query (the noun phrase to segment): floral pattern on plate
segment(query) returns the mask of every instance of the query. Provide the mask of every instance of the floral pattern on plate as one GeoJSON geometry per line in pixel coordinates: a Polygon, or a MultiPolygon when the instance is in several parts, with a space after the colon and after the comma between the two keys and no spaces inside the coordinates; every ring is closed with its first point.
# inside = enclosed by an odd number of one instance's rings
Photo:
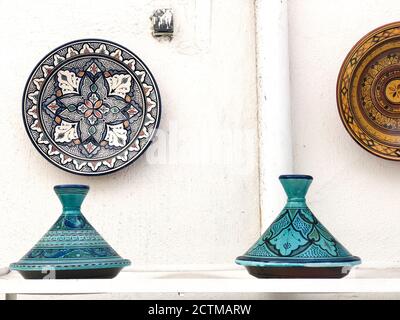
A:
{"type": "Polygon", "coordinates": [[[35,69],[28,81],[25,92],[23,109],[26,128],[32,141],[45,158],[57,166],[70,172],[87,175],[97,175],[113,172],[131,163],[139,157],[150,143],[159,123],[161,110],[159,93],[155,82],[150,72],[140,59],[126,49],[111,42],[100,40],[80,40],[65,45],[57,49],[44,58],[35,69]]]}

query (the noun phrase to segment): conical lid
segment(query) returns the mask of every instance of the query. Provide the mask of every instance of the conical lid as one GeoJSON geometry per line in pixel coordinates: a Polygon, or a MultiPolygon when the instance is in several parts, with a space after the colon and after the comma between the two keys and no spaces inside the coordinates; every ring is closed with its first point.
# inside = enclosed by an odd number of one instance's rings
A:
{"type": "Polygon", "coordinates": [[[24,255],[19,262],[11,264],[10,268],[14,270],[23,271],[56,270],[76,270],[112,268],[120,268],[130,265],[130,260],[122,259],[117,253],[103,238],[93,227],[82,214],[80,210],[81,205],[90,187],[83,185],[61,185],[53,187],[63,205],[63,212],[56,222],[50,229],[28,253],[24,255]]]}
{"type": "Polygon", "coordinates": [[[306,205],[305,196],[312,181],[312,177],[304,175],[284,175],[279,178],[288,197],[287,203],[285,207],[279,215],[260,238],[244,255],[237,258],[236,263],[241,265],[254,267],[275,266],[285,266],[302,267],[306,266],[333,267],[350,266],[358,264],[361,262],[359,258],[351,255],[348,250],[332,236],[332,235],[317,219],[306,205]]]}

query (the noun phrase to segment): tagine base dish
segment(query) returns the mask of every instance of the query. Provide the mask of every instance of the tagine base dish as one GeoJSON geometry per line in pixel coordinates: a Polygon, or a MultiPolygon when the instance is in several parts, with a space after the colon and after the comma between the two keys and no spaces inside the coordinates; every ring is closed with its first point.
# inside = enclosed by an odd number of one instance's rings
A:
{"type": "Polygon", "coordinates": [[[350,269],[345,267],[263,267],[245,266],[249,274],[257,278],[342,278],[346,276],[350,271],[350,269]]]}
{"type": "Polygon", "coordinates": [[[48,273],[44,273],[41,271],[23,271],[17,270],[25,279],[42,279],[46,278],[50,279],[54,278],[55,279],[110,279],[115,277],[118,275],[122,268],[105,268],[101,269],[94,269],[72,270],[54,270],[54,276],[48,273]]]}

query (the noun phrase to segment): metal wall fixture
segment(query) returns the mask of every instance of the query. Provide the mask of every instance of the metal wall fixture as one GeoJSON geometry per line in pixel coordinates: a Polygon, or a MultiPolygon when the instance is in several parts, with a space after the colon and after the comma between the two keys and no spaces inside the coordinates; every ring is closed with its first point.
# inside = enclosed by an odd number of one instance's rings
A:
{"type": "Polygon", "coordinates": [[[151,19],[153,27],[153,33],[152,33],[154,37],[167,37],[171,39],[173,35],[174,31],[173,10],[169,8],[166,8],[162,9],[156,9],[151,17],[151,19]]]}

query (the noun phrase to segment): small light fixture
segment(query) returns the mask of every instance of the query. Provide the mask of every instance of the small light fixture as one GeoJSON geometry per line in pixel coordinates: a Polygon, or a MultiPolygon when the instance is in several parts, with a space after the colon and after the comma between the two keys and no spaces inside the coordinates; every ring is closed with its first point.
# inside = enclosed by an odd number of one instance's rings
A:
{"type": "Polygon", "coordinates": [[[171,8],[166,8],[164,9],[159,9],[155,10],[151,18],[153,26],[153,36],[156,37],[167,37],[172,38],[174,30],[173,16],[173,12],[171,8]]]}

